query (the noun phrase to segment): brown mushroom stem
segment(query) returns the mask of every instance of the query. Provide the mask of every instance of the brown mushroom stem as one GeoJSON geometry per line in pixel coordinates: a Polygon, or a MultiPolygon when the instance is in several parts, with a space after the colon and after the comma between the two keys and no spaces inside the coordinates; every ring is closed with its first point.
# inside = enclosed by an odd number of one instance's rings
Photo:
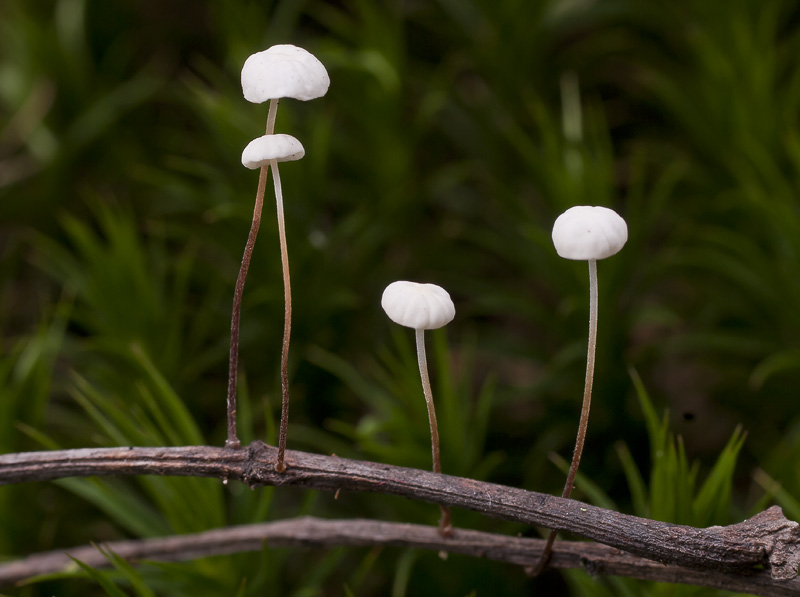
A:
{"type": "MultiPolygon", "coordinates": [[[[584,445],[588,424],[592,390],[596,348],[598,309],[598,292],[596,260],[589,260],[590,298],[590,309],[589,332],[587,355],[587,365],[583,400],[575,449],[562,494],[563,499],[570,497],[574,484],[584,445]]],[[[558,531],[552,530],[548,536],[547,543],[537,564],[528,570],[529,574],[536,576],[545,568],[552,552],[552,546],[558,531]]]]}
{"type": "MultiPolygon", "coordinates": [[[[263,203],[268,173],[268,167],[264,166],[260,170],[253,217],[234,291],[232,310],[227,399],[227,439],[224,447],[235,449],[242,447],[236,429],[236,411],[239,339],[242,295],[254,247],[260,224],[263,203]]],[[[270,103],[265,134],[273,134],[274,130],[278,100],[273,99],[270,103]]]]}
{"type": "Polygon", "coordinates": [[[284,459],[288,426],[289,398],[288,371],[288,357],[291,329],[291,313],[292,309],[289,265],[285,231],[283,202],[282,191],[277,160],[271,160],[270,165],[272,169],[275,190],[279,235],[284,286],[285,308],[284,334],[283,338],[281,362],[281,377],[282,403],[277,460],[275,467],[276,472],[283,473],[286,469],[284,459]]]}
{"type": "MultiPolygon", "coordinates": [[[[432,447],[433,473],[441,473],[438,428],[429,376],[428,371],[423,329],[416,329],[416,343],[419,366],[422,384],[428,412],[430,426],[432,447]]],[[[439,533],[444,537],[449,537],[452,533],[451,514],[449,508],[444,506],[440,506],[442,514],[439,525],[439,533]]]]}

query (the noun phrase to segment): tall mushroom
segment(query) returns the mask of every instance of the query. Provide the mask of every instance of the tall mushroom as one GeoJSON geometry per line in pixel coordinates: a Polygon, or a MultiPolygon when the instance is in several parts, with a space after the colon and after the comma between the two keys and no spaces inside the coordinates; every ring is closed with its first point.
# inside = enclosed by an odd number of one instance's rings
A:
{"type": "MultiPolygon", "coordinates": [[[[597,261],[611,256],[620,251],[627,241],[628,233],[626,221],[613,210],[597,206],[574,206],[563,213],[555,221],[552,232],[552,239],[558,255],[567,259],[588,261],[590,286],[590,312],[587,363],[583,400],[575,449],[562,495],[565,499],[571,494],[581,457],[588,424],[594,371],[598,310],[597,261]]],[[[534,574],[539,574],[549,559],[556,531],[551,531],[545,548],[539,561],[530,571],[534,574]]]]}
{"type": "MultiPolygon", "coordinates": [[[[242,293],[260,222],[268,169],[272,170],[274,180],[285,299],[285,318],[281,365],[282,404],[278,459],[275,468],[279,473],[285,470],[284,458],[288,420],[288,353],[291,328],[291,295],[288,257],[286,244],[282,194],[278,169],[278,162],[290,158],[286,155],[282,158],[270,153],[262,153],[260,157],[271,156],[251,161],[261,168],[252,223],[235,288],[232,314],[227,405],[228,411],[228,436],[225,447],[239,448],[240,444],[236,431],[236,387],[238,363],[238,343],[242,293]]],[[[270,101],[266,129],[266,137],[273,135],[279,98],[289,97],[305,101],[323,96],[327,92],[330,82],[326,69],[318,59],[304,49],[291,45],[276,45],[264,51],[251,55],[244,64],[241,75],[242,88],[245,99],[254,103],[270,101]]],[[[252,148],[252,142],[245,151],[259,152],[267,148],[274,149],[276,144],[264,141],[262,136],[252,148]]]]}
{"type": "MultiPolygon", "coordinates": [[[[433,469],[434,473],[441,473],[438,428],[428,372],[424,338],[424,330],[441,328],[455,317],[455,307],[448,293],[442,287],[432,284],[423,284],[405,281],[392,282],[384,291],[381,300],[382,307],[390,319],[396,323],[415,330],[418,361],[423,390],[427,406],[431,434],[433,469]]],[[[447,537],[452,533],[449,508],[440,505],[442,516],[439,526],[440,535],[447,537]]]]}

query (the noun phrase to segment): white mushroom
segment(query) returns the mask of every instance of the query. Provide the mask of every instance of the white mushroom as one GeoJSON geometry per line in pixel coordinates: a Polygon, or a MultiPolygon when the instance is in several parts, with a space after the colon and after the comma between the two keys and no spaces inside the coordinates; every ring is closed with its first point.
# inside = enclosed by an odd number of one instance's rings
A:
{"type": "MultiPolygon", "coordinates": [[[[428,372],[424,338],[424,331],[441,328],[455,317],[455,307],[448,293],[442,287],[432,284],[423,284],[405,281],[397,281],[387,286],[382,295],[381,304],[388,317],[396,323],[415,330],[418,361],[423,389],[428,411],[432,444],[433,471],[441,474],[438,428],[428,372]]],[[[452,532],[449,509],[441,505],[442,516],[438,530],[442,536],[449,536],[452,532]]]]}
{"type": "Polygon", "coordinates": [[[330,80],[326,69],[318,59],[306,50],[293,45],[284,44],[273,46],[266,50],[253,54],[246,60],[241,73],[241,81],[245,99],[254,103],[262,103],[271,99],[288,97],[305,101],[324,96],[330,86],[330,80]]]}
{"type": "MultiPolygon", "coordinates": [[[[590,313],[586,376],[583,400],[575,449],[562,496],[566,498],[571,494],[584,446],[591,400],[596,344],[598,311],[597,260],[609,257],[620,251],[627,241],[628,231],[624,219],[611,209],[597,206],[574,206],[563,213],[556,219],[552,232],[552,239],[558,255],[567,259],[588,261],[590,282],[590,313]]],[[[551,531],[546,545],[538,562],[530,571],[535,575],[541,572],[549,559],[556,531],[551,531]]]]}
{"type": "Polygon", "coordinates": [[[417,330],[439,329],[451,321],[455,315],[455,309],[448,293],[442,287],[432,284],[425,284],[403,281],[398,281],[389,285],[384,291],[381,302],[382,307],[392,321],[401,325],[417,330]]]}
{"type": "Polygon", "coordinates": [[[279,98],[288,97],[304,101],[320,97],[326,93],[330,83],[326,69],[318,59],[304,49],[290,45],[278,45],[252,55],[245,61],[241,75],[243,94],[248,101],[260,104],[270,99],[265,136],[251,142],[243,152],[242,163],[250,169],[261,168],[252,223],[235,289],[232,313],[228,387],[228,432],[227,447],[240,448],[236,430],[236,387],[238,363],[238,343],[242,293],[260,222],[268,169],[273,173],[284,286],[285,306],[284,332],[281,363],[282,410],[276,471],[282,472],[286,469],[284,461],[288,423],[289,390],[288,383],[288,354],[291,329],[291,296],[288,254],[286,240],[282,192],[277,162],[300,159],[305,153],[299,141],[287,135],[273,135],[279,98]]]}
{"type": "Polygon", "coordinates": [[[291,135],[281,134],[272,134],[259,137],[250,142],[242,152],[242,164],[249,169],[256,169],[268,165],[270,161],[274,159],[278,162],[293,161],[301,159],[306,154],[301,142],[291,135]]]}
{"type": "Polygon", "coordinates": [[[597,206],[574,206],[566,211],[557,218],[553,226],[552,239],[557,252],[561,257],[573,260],[597,260],[607,258],[619,252],[626,242],[628,237],[627,226],[623,218],[611,209],[597,206]]]}

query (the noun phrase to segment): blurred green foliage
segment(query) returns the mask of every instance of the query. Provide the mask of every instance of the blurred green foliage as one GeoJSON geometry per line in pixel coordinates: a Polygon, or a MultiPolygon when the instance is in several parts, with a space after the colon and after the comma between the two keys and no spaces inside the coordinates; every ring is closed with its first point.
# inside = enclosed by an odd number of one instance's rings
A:
{"type": "MultiPolygon", "coordinates": [[[[224,405],[231,296],[252,212],[256,177],[238,163],[241,149],[263,130],[267,108],[244,102],[237,79],[246,55],[277,43],[295,43],[317,54],[332,75],[329,94],[312,102],[282,101],[276,129],[300,138],[308,156],[282,168],[294,302],[290,447],[424,467],[430,459],[426,414],[408,330],[395,330],[378,306],[381,289],[397,278],[444,285],[456,301],[457,319],[428,338],[445,471],[557,494],[564,476],[547,455],[569,456],[574,443],[585,363],[589,283],[585,265],[560,260],[550,244],[550,225],[571,204],[606,204],[626,216],[631,236],[623,252],[599,265],[600,318],[594,402],[579,496],[663,519],[721,524],[738,520],[772,498],[800,519],[800,422],[795,399],[800,376],[800,64],[800,11],[794,2],[581,0],[287,1],[3,0],[0,14],[0,451],[11,452],[48,446],[222,444],[225,436],[224,405]],[[631,365],[643,376],[637,392],[626,370],[631,365]]],[[[435,522],[438,509],[385,496],[331,496],[291,490],[253,492],[209,480],[143,479],[120,481],[79,480],[0,488],[0,553],[5,557],[121,537],[157,535],[302,514],[435,522]]],[[[183,563],[107,573],[143,594],[355,594],[517,594],[521,588],[589,594],[645,594],[643,586],[614,581],[613,586],[552,573],[534,581],[505,566],[400,550],[335,550],[298,556],[290,549],[183,563]]],[[[243,300],[240,431],[242,438],[274,440],[283,303],[277,233],[268,204],[243,300]]],[[[12,591],[13,596],[103,594],[104,575],[94,581],[53,579],[12,591]]],[[[455,524],[505,532],[535,532],[456,511],[455,524]]]]}
{"type": "MultiPolygon", "coordinates": [[[[631,374],[650,439],[650,459],[649,484],[637,466],[626,443],[618,442],[616,448],[628,481],[634,514],[642,517],[698,527],[728,524],[730,517],[730,510],[737,459],[744,442],[744,437],[741,428],[737,428],[698,489],[699,461],[689,462],[681,436],[675,436],[670,428],[667,416],[659,417],[638,373],[632,370],[631,374]]],[[[653,596],[725,595],[730,593],[702,587],[647,582],[617,577],[593,578],[582,571],[570,570],[565,575],[574,595],[592,596],[606,595],[610,597],[622,595],[629,596],[646,595],[653,596]]],[[[620,506],[595,483],[580,473],[575,486],[585,493],[588,500],[602,507],[620,511],[620,506]]],[[[553,459],[566,475],[570,463],[554,454],[553,459]]]]}

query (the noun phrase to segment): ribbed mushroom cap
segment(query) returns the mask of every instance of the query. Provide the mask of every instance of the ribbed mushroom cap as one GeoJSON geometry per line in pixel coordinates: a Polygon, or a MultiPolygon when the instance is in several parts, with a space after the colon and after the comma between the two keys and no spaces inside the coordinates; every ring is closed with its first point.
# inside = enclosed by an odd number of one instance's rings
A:
{"type": "Polygon", "coordinates": [[[455,307],[448,293],[442,287],[432,284],[424,284],[406,281],[396,281],[386,287],[382,295],[381,304],[388,317],[396,323],[414,329],[438,329],[451,322],[455,315],[455,307]]]}
{"type": "Polygon", "coordinates": [[[552,239],[558,255],[564,258],[575,260],[597,260],[607,258],[619,252],[626,242],[628,237],[627,226],[623,218],[611,209],[598,206],[574,206],[563,213],[556,219],[552,232],[552,239]]]}
{"type": "Polygon", "coordinates": [[[330,80],[326,69],[318,59],[306,50],[293,45],[284,44],[273,46],[264,51],[253,54],[245,61],[241,74],[241,82],[245,99],[254,103],[262,103],[271,99],[289,97],[305,101],[323,96],[329,88],[330,80]]]}
{"type": "Polygon", "coordinates": [[[242,154],[242,164],[249,169],[256,169],[266,165],[273,159],[279,162],[299,160],[306,154],[300,141],[291,135],[281,134],[273,135],[265,135],[255,139],[248,144],[242,154]]]}

